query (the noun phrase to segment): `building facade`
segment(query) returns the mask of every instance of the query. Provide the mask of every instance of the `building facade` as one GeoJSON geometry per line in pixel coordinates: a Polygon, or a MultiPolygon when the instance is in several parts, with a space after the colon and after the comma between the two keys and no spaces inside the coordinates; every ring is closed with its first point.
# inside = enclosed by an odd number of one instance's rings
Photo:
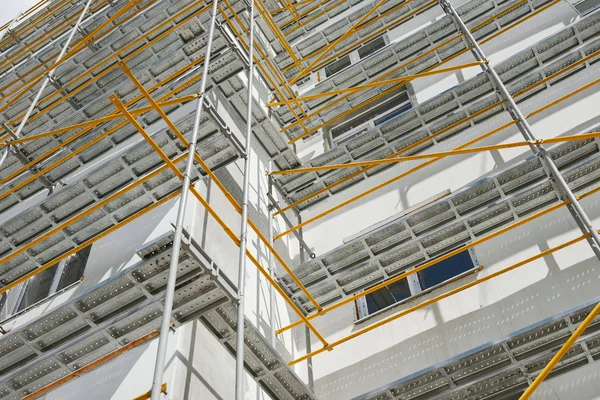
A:
{"type": "Polygon", "coordinates": [[[541,399],[599,399],[600,339],[598,329],[600,230],[600,112],[600,15],[593,0],[339,1],[52,0],[42,2],[5,24],[0,35],[0,163],[0,399],[116,399],[149,398],[182,399],[521,399],[566,343],[565,351],[530,398],[541,399]],[[243,332],[244,350],[239,352],[237,338],[243,332]],[[238,248],[247,242],[245,258],[238,248]],[[248,227],[241,224],[247,209],[248,227]]]}

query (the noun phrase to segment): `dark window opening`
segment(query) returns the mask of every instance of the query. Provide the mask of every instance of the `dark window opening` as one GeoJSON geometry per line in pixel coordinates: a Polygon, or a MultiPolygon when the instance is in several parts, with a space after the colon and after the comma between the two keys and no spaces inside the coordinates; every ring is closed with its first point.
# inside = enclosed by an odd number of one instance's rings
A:
{"type": "Polygon", "coordinates": [[[410,289],[406,278],[396,282],[395,282],[379,290],[365,296],[368,312],[370,314],[410,297],[411,295],[410,289]]]}
{"type": "Polygon", "coordinates": [[[472,249],[463,251],[449,258],[416,273],[418,282],[413,281],[412,292],[406,277],[396,282],[388,285],[383,288],[358,299],[356,304],[359,320],[393,305],[406,300],[432,291],[439,285],[458,279],[464,274],[475,271],[477,261],[472,249]]]}
{"type": "Polygon", "coordinates": [[[27,281],[18,306],[16,312],[19,312],[33,305],[62,290],[78,281],[82,278],[89,255],[91,247],[90,245],[80,251],[69,256],[64,260],[41,272],[31,278],[27,281]]]}
{"type": "MultiPolygon", "coordinates": [[[[407,92],[402,87],[402,91],[393,97],[369,109],[358,116],[336,127],[331,130],[331,136],[334,141],[348,132],[368,121],[383,115],[380,119],[374,121],[376,125],[378,125],[411,108],[412,108],[407,92]]],[[[364,133],[367,128],[359,133],[364,133]]]]}
{"type": "Polygon", "coordinates": [[[325,67],[325,71],[326,77],[328,77],[334,74],[351,65],[350,57],[351,56],[347,55],[325,67]]]}
{"type": "Polygon", "coordinates": [[[417,273],[422,290],[428,289],[444,282],[474,268],[475,266],[469,250],[466,250],[449,258],[439,262],[417,273]]]}
{"type": "Polygon", "coordinates": [[[385,47],[385,40],[383,36],[380,37],[366,44],[360,48],[359,47],[358,52],[360,59],[362,59],[368,56],[378,50],[384,47],[385,47]]]}

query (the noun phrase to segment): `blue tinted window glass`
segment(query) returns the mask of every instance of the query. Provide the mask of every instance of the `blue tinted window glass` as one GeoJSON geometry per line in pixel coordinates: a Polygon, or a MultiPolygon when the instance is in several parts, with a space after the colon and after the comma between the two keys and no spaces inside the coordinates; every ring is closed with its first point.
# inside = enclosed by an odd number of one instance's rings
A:
{"type": "Polygon", "coordinates": [[[371,314],[386,307],[411,296],[410,290],[406,279],[402,279],[366,296],[365,297],[369,314],[371,314]]]}
{"type": "Polygon", "coordinates": [[[468,250],[466,250],[419,272],[418,274],[422,289],[424,290],[439,284],[456,276],[473,268],[474,268],[473,262],[468,250]]]}

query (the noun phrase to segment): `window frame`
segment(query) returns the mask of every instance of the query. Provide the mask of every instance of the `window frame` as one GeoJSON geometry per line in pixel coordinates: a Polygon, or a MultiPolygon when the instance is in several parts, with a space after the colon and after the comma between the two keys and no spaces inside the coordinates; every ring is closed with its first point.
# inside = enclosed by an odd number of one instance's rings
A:
{"type": "Polygon", "coordinates": [[[22,308],[21,304],[24,300],[28,288],[32,283],[30,278],[16,287],[14,294],[10,297],[10,292],[4,293],[5,297],[4,303],[0,309],[0,313],[4,314],[0,323],[4,323],[19,316],[44,303],[79,284],[83,280],[88,263],[92,245],[71,254],[49,268],[57,267],[55,271],[47,294],[42,298],[22,308]],[[60,288],[60,283],[63,278],[63,274],[71,256],[76,255],[85,251],[87,254],[79,278],[72,282],[60,288]],[[9,307],[9,309],[4,308],[9,307]]]}
{"type": "Polygon", "coordinates": [[[462,279],[482,269],[476,254],[474,248],[470,248],[465,250],[470,256],[473,267],[466,270],[446,280],[426,289],[422,289],[420,281],[416,273],[410,275],[405,278],[406,279],[411,292],[410,296],[380,309],[369,314],[368,310],[366,296],[361,296],[355,300],[356,305],[355,308],[356,311],[354,324],[360,324],[376,316],[386,312],[393,308],[400,306],[432,292],[442,287],[462,279]]]}

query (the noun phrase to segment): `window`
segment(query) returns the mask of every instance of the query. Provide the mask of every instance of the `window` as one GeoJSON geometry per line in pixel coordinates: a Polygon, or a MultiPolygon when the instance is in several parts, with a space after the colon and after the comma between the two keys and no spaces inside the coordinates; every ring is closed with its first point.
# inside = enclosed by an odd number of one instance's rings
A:
{"type": "Polygon", "coordinates": [[[350,55],[346,55],[340,59],[330,64],[325,67],[325,71],[326,77],[329,77],[334,74],[351,65],[350,55]]]}
{"type": "Polygon", "coordinates": [[[474,268],[475,264],[473,259],[469,251],[467,250],[462,252],[429,267],[417,273],[422,290],[430,289],[459,275],[474,268]]]}
{"type": "Polygon", "coordinates": [[[454,280],[459,279],[468,274],[477,271],[478,263],[473,248],[459,253],[449,258],[431,266],[417,273],[416,276],[419,279],[414,279],[415,275],[408,276],[414,278],[412,288],[406,277],[385,287],[358,299],[356,303],[358,318],[362,319],[379,311],[387,308],[396,304],[404,302],[419,295],[428,293],[454,280]]]}
{"type": "Polygon", "coordinates": [[[382,36],[366,44],[360,48],[359,47],[358,52],[360,59],[362,59],[382,48],[386,45],[384,37],[382,36]]]}
{"type": "MultiPolygon", "coordinates": [[[[15,293],[16,298],[12,301],[4,297],[2,307],[10,307],[12,310],[3,310],[2,317],[9,317],[26,309],[46,299],[47,298],[81,280],[84,272],[91,248],[91,245],[69,256],[65,259],[25,281],[15,293]],[[8,304],[12,302],[12,307],[8,304]]],[[[9,291],[9,298],[11,294],[9,291]]]]}
{"type": "Polygon", "coordinates": [[[334,128],[330,132],[332,140],[335,144],[340,144],[353,137],[356,137],[372,128],[363,124],[367,123],[375,118],[379,118],[373,121],[376,126],[413,107],[407,92],[404,88],[401,88],[399,93],[372,107],[361,113],[357,116],[349,120],[342,123],[334,128]],[[356,127],[362,127],[359,129],[356,127]]]}
{"type": "Polygon", "coordinates": [[[373,293],[369,294],[365,297],[368,313],[368,315],[410,297],[411,295],[410,289],[406,278],[396,282],[395,282],[373,293]]]}

